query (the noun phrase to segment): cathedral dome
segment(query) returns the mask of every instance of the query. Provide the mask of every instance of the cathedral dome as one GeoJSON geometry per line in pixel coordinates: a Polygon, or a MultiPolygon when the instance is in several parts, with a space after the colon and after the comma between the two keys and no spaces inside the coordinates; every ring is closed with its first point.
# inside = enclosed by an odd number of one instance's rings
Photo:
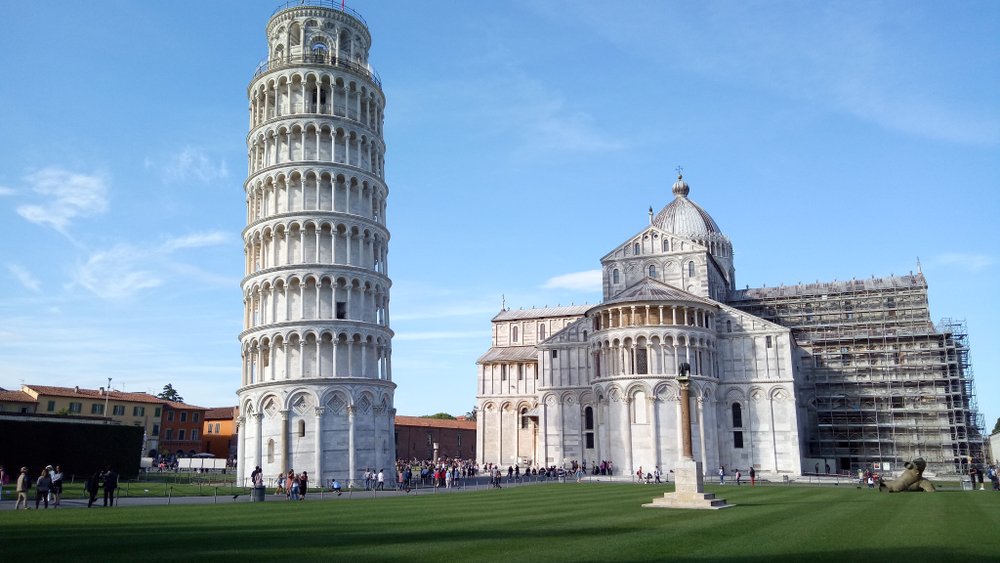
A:
{"type": "Polygon", "coordinates": [[[687,198],[690,188],[679,174],[678,179],[674,184],[672,190],[676,198],[661,210],[653,219],[652,224],[663,230],[682,237],[694,240],[703,240],[717,238],[712,235],[722,235],[721,230],[709,214],[703,209],[687,198]]]}

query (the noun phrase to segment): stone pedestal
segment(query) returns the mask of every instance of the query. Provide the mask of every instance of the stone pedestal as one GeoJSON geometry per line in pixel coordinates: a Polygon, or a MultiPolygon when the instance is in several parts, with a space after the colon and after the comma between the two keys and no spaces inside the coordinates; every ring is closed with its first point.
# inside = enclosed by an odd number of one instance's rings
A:
{"type": "Polygon", "coordinates": [[[721,509],[736,506],[728,503],[723,499],[716,499],[713,493],[703,493],[704,478],[701,461],[682,460],[674,469],[676,480],[674,493],[665,493],[662,498],[657,498],[642,507],[659,508],[712,509],[721,509]]]}

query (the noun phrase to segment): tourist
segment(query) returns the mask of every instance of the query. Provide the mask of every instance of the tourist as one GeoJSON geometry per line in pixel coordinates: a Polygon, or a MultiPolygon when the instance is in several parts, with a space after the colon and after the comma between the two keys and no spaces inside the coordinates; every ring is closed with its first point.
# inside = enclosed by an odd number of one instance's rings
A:
{"type": "Polygon", "coordinates": [[[61,499],[61,495],[63,487],[63,479],[64,475],[60,466],[57,465],[51,476],[52,480],[51,492],[53,497],[53,504],[54,508],[60,507],[61,499]]]}
{"type": "Polygon", "coordinates": [[[299,491],[298,500],[303,501],[306,495],[308,480],[308,475],[306,471],[303,471],[299,478],[299,491]]]}
{"type": "Polygon", "coordinates": [[[332,481],[331,487],[333,491],[337,493],[339,497],[342,493],[342,488],[340,483],[335,477],[332,481]]]}
{"type": "Polygon", "coordinates": [[[298,499],[301,489],[300,476],[294,472],[290,472],[291,476],[291,480],[290,495],[288,498],[292,500],[298,499]]]}
{"type": "Polygon", "coordinates": [[[100,471],[95,471],[84,483],[85,492],[89,495],[88,508],[92,507],[94,502],[96,501],[101,481],[101,475],[100,471]]]}
{"type": "Polygon", "coordinates": [[[740,469],[736,469],[735,474],[736,479],[736,483],[737,485],[741,485],[741,477],[742,477],[740,469]]]}
{"type": "Polygon", "coordinates": [[[662,474],[659,466],[655,466],[653,474],[654,476],[655,481],[656,485],[661,483],[661,478],[662,474]]]}
{"type": "Polygon", "coordinates": [[[36,482],[36,509],[39,508],[40,503],[44,501],[44,508],[47,509],[49,504],[48,496],[51,488],[52,479],[51,479],[48,468],[42,470],[36,482]]]}
{"type": "Polygon", "coordinates": [[[640,484],[641,483],[643,479],[643,469],[640,465],[636,473],[637,480],[640,484]]]}
{"type": "Polygon", "coordinates": [[[404,473],[399,466],[397,468],[397,490],[404,490],[404,473]]]}
{"type": "Polygon", "coordinates": [[[998,475],[998,471],[996,465],[992,465],[989,467],[988,474],[989,478],[992,484],[992,490],[996,491],[1000,491],[1000,475],[998,475]]]}
{"type": "Polygon", "coordinates": [[[294,473],[291,469],[286,473],[285,480],[285,486],[284,491],[286,496],[286,500],[291,500],[292,490],[294,479],[294,473]]]}
{"type": "Polygon", "coordinates": [[[104,506],[114,506],[114,495],[118,485],[118,475],[109,464],[103,478],[104,490],[104,506]]]}
{"type": "Polygon", "coordinates": [[[718,471],[719,479],[719,483],[720,485],[724,485],[724,481],[725,471],[724,466],[720,466],[718,471]]]}
{"type": "Polygon", "coordinates": [[[385,476],[384,469],[380,469],[377,475],[377,490],[381,491],[384,490],[384,484],[385,476]]]}
{"type": "Polygon", "coordinates": [[[751,482],[751,486],[754,487],[755,485],[755,480],[756,474],[755,470],[753,466],[752,465],[749,471],[749,474],[751,482]]]}
{"type": "Polygon", "coordinates": [[[17,502],[16,500],[15,510],[21,508],[22,500],[25,509],[29,509],[28,500],[28,495],[31,485],[27,467],[22,467],[21,470],[20,475],[17,480],[16,486],[17,502]]]}
{"type": "Polygon", "coordinates": [[[279,473],[275,481],[275,485],[276,487],[274,493],[276,496],[284,492],[285,475],[279,473]]]}
{"type": "Polygon", "coordinates": [[[0,501],[2,501],[3,495],[3,487],[7,484],[8,480],[8,476],[4,469],[4,465],[0,465],[0,501]]]}

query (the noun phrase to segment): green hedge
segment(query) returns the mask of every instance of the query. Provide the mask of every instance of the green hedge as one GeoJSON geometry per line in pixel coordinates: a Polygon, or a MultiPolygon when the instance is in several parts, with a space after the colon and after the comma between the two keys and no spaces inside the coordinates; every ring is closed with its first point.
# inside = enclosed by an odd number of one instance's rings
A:
{"type": "Polygon", "coordinates": [[[79,479],[111,464],[124,480],[138,475],[143,437],[143,429],[139,427],[115,425],[59,423],[30,420],[0,420],[0,435],[2,442],[0,449],[0,463],[13,478],[22,466],[28,467],[30,476],[37,477],[43,467],[50,464],[61,466],[67,479],[74,475],[79,479]]]}

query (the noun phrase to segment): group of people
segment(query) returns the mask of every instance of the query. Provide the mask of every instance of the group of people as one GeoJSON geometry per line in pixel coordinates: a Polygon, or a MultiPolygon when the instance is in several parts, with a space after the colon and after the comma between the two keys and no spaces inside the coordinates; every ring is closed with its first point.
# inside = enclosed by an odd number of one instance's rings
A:
{"type": "MultiPolygon", "coordinates": [[[[736,468],[732,473],[735,478],[735,482],[738,486],[743,484],[742,479],[743,475],[740,469],[736,468]]],[[[719,485],[724,485],[726,473],[725,467],[720,465],[718,472],[719,480],[719,485]]],[[[750,486],[756,486],[756,472],[755,468],[751,466],[749,470],[750,486]]]]}
{"type": "Polygon", "coordinates": [[[974,488],[977,481],[978,481],[980,490],[985,490],[984,483],[984,476],[989,479],[992,485],[992,490],[996,491],[1000,491],[1000,474],[996,465],[992,464],[987,467],[985,473],[981,466],[975,465],[971,466],[969,470],[970,478],[974,488]]]}
{"type": "MultiPolygon", "coordinates": [[[[64,474],[60,466],[47,465],[34,480],[30,477],[28,467],[22,467],[16,480],[15,493],[17,497],[14,509],[29,509],[29,493],[33,487],[35,490],[35,508],[37,509],[43,506],[46,510],[51,502],[54,509],[60,505],[64,474]]],[[[0,465],[0,497],[2,497],[2,485],[6,485],[10,479],[4,468],[0,465]]]]}
{"type": "MultiPolygon", "coordinates": [[[[275,486],[274,495],[285,495],[287,500],[305,500],[308,488],[309,478],[307,471],[297,473],[290,468],[286,473],[280,473],[276,478],[274,482],[275,486]]],[[[263,470],[259,465],[251,473],[251,482],[255,488],[265,488],[263,470]]]]}
{"type": "MultiPolygon", "coordinates": [[[[16,479],[15,493],[17,497],[14,509],[30,509],[30,491],[34,489],[35,509],[47,509],[51,503],[53,508],[58,508],[61,504],[61,498],[63,491],[64,473],[60,465],[47,465],[40,472],[37,478],[32,478],[27,467],[22,467],[16,479]]],[[[93,506],[100,490],[104,488],[104,506],[114,506],[114,496],[118,486],[118,475],[110,465],[103,470],[96,471],[84,481],[84,490],[88,497],[88,508],[93,506]]],[[[2,485],[8,484],[10,478],[3,466],[0,466],[0,498],[2,498],[3,489],[2,485]]]]}

